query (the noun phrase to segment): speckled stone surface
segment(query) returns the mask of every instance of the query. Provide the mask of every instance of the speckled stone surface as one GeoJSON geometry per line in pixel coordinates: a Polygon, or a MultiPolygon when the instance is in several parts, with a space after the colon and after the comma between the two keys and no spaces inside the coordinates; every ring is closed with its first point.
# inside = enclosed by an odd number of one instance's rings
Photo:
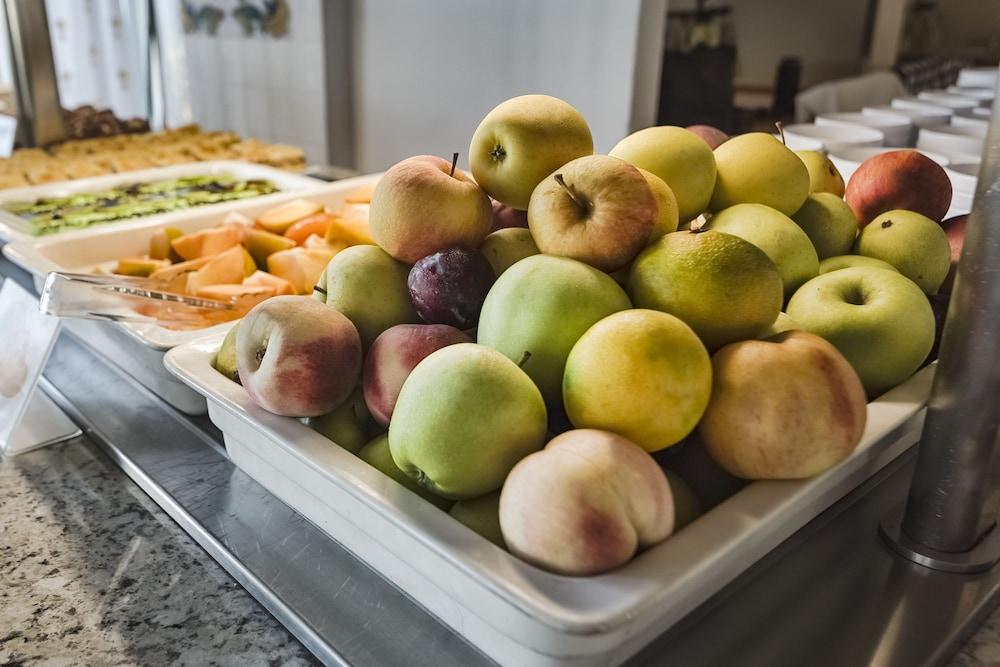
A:
{"type": "Polygon", "coordinates": [[[316,663],[307,651],[105,456],[84,438],[0,461],[0,665],[308,665],[316,663]]]}

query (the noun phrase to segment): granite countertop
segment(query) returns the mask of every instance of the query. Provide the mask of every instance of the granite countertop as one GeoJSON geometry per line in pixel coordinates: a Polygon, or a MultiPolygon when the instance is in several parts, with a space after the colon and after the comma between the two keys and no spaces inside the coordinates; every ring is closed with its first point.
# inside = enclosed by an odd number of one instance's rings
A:
{"type": "MultiPolygon", "coordinates": [[[[66,443],[0,461],[0,666],[42,665],[312,665],[316,660],[205,552],[88,439],[77,438],[66,443]]],[[[954,667],[1000,666],[1000,610],[983,625],[950,664],[954,667]]]]}

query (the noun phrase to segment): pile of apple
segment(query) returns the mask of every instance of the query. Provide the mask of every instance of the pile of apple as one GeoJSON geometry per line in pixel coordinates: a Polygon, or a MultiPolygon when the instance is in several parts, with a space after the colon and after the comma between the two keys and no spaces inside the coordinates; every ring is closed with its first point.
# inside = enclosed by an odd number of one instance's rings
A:
{"type": "Polygon", "coordinates": [[[865,163],[847,185],[822,153],[795,153],[770,134],[725,135],[673,127],[652,127],[627,136],[607,155],[595,155],[589,126],[572,106],[552,97],[531,94],[506,101],[485,116],[470,144],[471,177],[445,159],[419,155],[388,169],[372,193],[369,224],[373,244],[342,249],[327,265],[312,297],[280,296],[256,306],[227,338],[215,365],[236,371],[251,399],[269,412],[301,419],[475,530],[530,563],[561,574],[588,575],[614,569],[697,515],[698,498],[661,453],[668,448],[705,451],[725,473],[743,479],[797,479],[816,475],[839,463],[855,449],[865,428],[867,400],[907,379],[926,361],[935,338],[935,316],[929,300],[948,275],[952,249],[939,221],[949,207],[952,188],[941,167],[913,150],[883,154],[865,163]]]}

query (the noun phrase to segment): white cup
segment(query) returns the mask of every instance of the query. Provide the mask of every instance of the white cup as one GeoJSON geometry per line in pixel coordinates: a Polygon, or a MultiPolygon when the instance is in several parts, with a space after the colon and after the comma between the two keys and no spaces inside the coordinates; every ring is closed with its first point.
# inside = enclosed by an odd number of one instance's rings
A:
{"type": "Polygon", "coordinates": [[[912,133],[912,124],[910,120],[902,116],[855,113],[836,113],[824,114],[817,116],[815,123],[820,126],[835,125],[863,126],[877,129],[884,134],[884,143],[888,146],[909,146],[912,133]]]}
{"type": "Polygon", "coordinates": [[[874,128],[857,125],[834,125],[794,124],[782,128],[787,142],[819,141],[825,147],[828,143],[841,144],[849,144],[867,146],[881,146],[884,142],[884,135],[882,131],[874,128]]]}
{"type": "Polygon", "coordinates": [[[921,128],[918,136],[917,147],[946,155],[954,162],[958,162],[955,157],[959,154],[981,156],[985,139],[985,129],[970,127],[941,126],[930,128],[921,128]]]}

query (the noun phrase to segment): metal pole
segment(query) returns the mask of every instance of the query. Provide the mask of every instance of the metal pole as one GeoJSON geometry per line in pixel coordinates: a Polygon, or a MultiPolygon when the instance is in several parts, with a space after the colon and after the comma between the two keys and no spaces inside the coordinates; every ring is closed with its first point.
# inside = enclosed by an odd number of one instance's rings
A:
{"type": "Polygon", "coordinates": [[[48,25],[44,2],[36,0],[3,0],[9,33],[17,102],[18,138],[23,145],[34,146],[43,146],[65,138],[66,130],[60,105],[48,25]]]}
{"type": "Polygon", "coordinates": [[[892,546],[912,559],[933,568],[955,571],[973,571],[988,568],[1000,557],[1000,530],[994,530],[1000,499],[1000,460],[998,434],[1000,423],[1000,96],[994,102],[973,208],[968,220],[965,239],[941,343],[938,364],[914,475],[904,513],[896,531],[889,520],[883,524],[883,534],[895,542],[892,546]]]}

